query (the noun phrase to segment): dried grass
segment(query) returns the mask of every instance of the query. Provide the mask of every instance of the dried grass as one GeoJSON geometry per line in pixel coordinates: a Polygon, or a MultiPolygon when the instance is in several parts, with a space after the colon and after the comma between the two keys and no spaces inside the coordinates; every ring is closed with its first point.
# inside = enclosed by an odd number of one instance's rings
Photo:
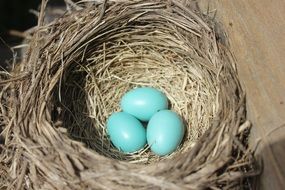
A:
{"type": "Polygon", "coordinates": [[[253,166],[254,159],[246,145],[250,124],[245,117],[245,95],[239,83],[233,59],[227,48],[216,39],[213,21],[193,9],[188,1],[164,1],[160,0],[128,1],[106,1],[84,8],[77,6],[78,10],[67,14],[50,24],[43,26],[43,11],[41,12],[38,26],[34,32],[25,59],[1,82],[0,105],[0,119],[3,130],[1,134],[5,139],[3,149],[0,155],[0,188],[53,189],[220,189],[241,188],[249,185],[248,178],[258,173],[253,166]],[[105,127],[106,118],[113,112],[119,110],[118,102],[125,92],[137,86],[151,86],[162,90],[168,97],[172,108],[182,116],[187,126],[187,133],[179,150],[169,156],[161,158],[152,154],[146,146],[142,151],[132,154],[122,154],[113,147],[106,136],[105,127]]]}

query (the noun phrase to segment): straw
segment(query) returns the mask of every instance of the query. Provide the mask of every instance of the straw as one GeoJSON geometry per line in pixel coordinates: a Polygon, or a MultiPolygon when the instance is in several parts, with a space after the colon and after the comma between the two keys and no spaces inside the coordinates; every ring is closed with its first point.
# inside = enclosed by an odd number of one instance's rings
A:
{"type": "Polygon", "coordinates": [[[23,59],[14,70],[2,77],[0,99],[0,119],[3,130],[1,136],[5,139],[0,156],[0,188],[25,189],[215,189],[246,188],[250,186],[250,178],[258,174],[252,154],[247,145],[247,137],[249,133],[250,125],[246,118],[245,93],[240,86],[234,60],[226,45],[217,40],[215,30],[215,22],[206,15],[196,11],[185,1],[142,0],[126,1],[96,1],[93,6],[84,6],[84,2],[80,2],[80,8],[66,14],[48,25],[43,25],[44,3],[40,14],[39,23],[28,42],[29,46],[23,59]],[[110,114],[120,110],[119,103],[124,93],[136,87],[149,86],[162,90],[167,96],[172,109],[181,115],[186,127],[186,134],[180,147],[173,154],[163,157],[155,156],[147,146],[142,150],[132,154],[125,154],[114,148],[106,133],[106,120],[110,114]]]}

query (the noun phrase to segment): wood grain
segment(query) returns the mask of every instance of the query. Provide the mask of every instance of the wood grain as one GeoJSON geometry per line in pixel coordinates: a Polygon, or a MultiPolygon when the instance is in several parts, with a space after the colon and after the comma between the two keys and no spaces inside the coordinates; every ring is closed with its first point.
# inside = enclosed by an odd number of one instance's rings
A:
{"type": "Polygon", "coordinates": [[[205,1],[201,0],[200,5],[203,10],[217,10],[217,18],[222,24],[228,35],[231,48],[237,60],[237,66],[241,82],[247,93],[247,102],[248,118],[252,121],[253,125],[250,141],[250,145],[253,149],[258,145],[256,152],[256,157],[263,159],[264,164],[263,173],[260,179],[258,189],[272,190],[285,189],[285,165],[283,160],[285,159],[285,0],[223,0],[205,1]]]}

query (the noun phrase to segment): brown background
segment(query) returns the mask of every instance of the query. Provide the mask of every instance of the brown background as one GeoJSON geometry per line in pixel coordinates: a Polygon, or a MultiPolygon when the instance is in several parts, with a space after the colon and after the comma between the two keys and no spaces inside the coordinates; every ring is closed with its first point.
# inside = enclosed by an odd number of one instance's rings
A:
{"type": "Polygon", "coordinates": [[[229,42],[237,60],[237,66],[241,82],[247,93],[247,103],[248,117],[253,124],[252,132],[250,138],[250,147],[256,150],[256,155],[258,159],[263,158],[263,173],[259,181],[257,189],[267,189],[274,190],[285,189],[285,92],[285,0],[244,0],[200,0],[202,9],[206,11],[208,7],[210,11],[217,10],[217,19],[221,22],[229,37],[229,42]]]}

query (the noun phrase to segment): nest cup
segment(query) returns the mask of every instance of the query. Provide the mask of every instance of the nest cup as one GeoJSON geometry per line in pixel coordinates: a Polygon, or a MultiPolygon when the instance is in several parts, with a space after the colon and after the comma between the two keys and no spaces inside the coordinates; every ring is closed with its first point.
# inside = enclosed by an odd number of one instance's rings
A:
{"type": "MultiPolygon", "coordinates": [[[[86,46],[93,46],[84,53],[84,59],[67,74],[68,76],[62,84],[61,96],[63,104],[67,107],[64,118],[70,118],[65,123],[71,137],[84,142],[99,153],[109,157],[132,162],[149,163],[160,158],[151,154],[147,147],[133,154],[123,154],[113,147],[106,134],[106,119],[114,112],[120,111],[120,100],[127,91],[137,87],[148,86],[156,88],[164,92],[169,99],[172,109],[183,117],[187,131],[183,145],[179,150],[188,150],[209,127],[214,116],[217,112],[218,106],[216,99],[218,94],[218,83],[215,77],[218,70],[210,70],[215,68],[215,60],[209,60],[208,54],[215,51],[212,44],[215,38],[214,33],[206,34],[209,30],[203,28],[197,23],[193,23],[193,30],[202,30],[200,34],[181,29],[172,19],[163,18],[156,20],[150,19],[156,14],[146,14],[149,18],[142,16],[126,24],[129,18],[125,19],[119,19],[108,27],[116,29],[108,32],[97,39],[92,39],[86,46]],[[210,39],[201,44],[201,40],[206,37],[210,39]],[[206,51],[202,56],[197,52],[206,51]]],[[[186,17],[183,22],[187,22],[186,17]]]]}
{"type": "Polygon", "coordinates": [[[226,47],[218,39],[214,29],[215,22],[185,1],[145,1],[105,1],[84,9],[70,13],[46,26],[39,26],[34,34],[25,58],[14,72],[19,76],[8,80],[3,85],[1,96],[1,118],[3,122],[6,147],[0,155],[5,155],[6,165],[4,187],[16,185],[31,188],[60,189],[64,188],[77,189],[91,188],[98,189],[192,189],[246,187],[250,184],[247,178],[256,174],[252,165],[254,161],[246,146],[249,123],[245,117],[245,97],[238,80],[233,59],[226,47]],[[141,151],[131,154],[124,154],[114,148],[106,134],[106,121],[112,112],[120,111],[119,103],[124,93],[131,89],[142,86],[149,86],[162,90],[167,96],[173,110],[180,114],[185,123],[186,133],[181,146],[171,155],[164,157],[155,156],[147,146],[141,151]],[[20,175],[22,180],[16,181],[8,167],[17,168],[13,172],[20,175]],[[12,154],[11,149],[20,150],[12,154]]]}

